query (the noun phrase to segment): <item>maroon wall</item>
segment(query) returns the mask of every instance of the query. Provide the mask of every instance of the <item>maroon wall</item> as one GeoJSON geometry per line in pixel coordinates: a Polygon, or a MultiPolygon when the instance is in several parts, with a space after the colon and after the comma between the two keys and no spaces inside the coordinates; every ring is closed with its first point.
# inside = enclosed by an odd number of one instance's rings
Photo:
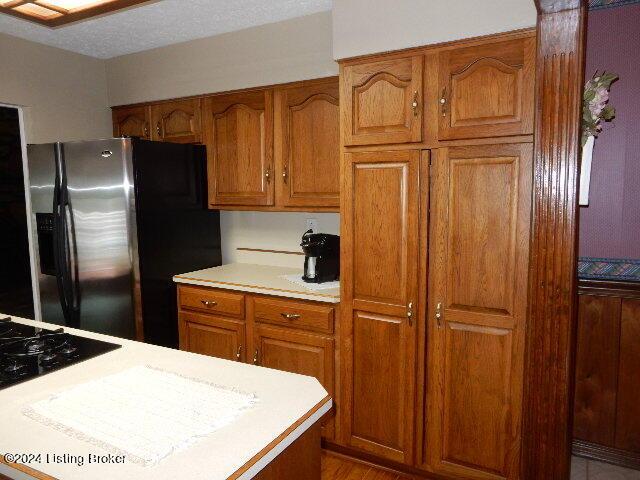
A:
{"type": "Polygon", "coordinates": [[[612,85],[610,102],[617,110],[616,120],[605,125],[603,131],[595,143],[592,169],[589,207],[580,207],[580,233],[579,256],[587,257],[640,259],[640,3],[589,12],[586,57],[586,76],[590,77],[597,69],[619,73],[620,79],[612,85]]]}

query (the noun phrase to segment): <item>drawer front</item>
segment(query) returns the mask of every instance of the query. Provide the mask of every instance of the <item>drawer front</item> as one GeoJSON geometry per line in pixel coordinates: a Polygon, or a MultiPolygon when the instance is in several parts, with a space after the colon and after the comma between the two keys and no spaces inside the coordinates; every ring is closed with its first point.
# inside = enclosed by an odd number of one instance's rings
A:
{"type": "Polygon", "coordinates": [[[221,291],[207,288],[187,287],[180,287],[179,300],[181,308],[203,312],[208,312],[238,318],[244,318],[244,295],[221,291]]]}
{"type": "Polygon", "coordinates": [[[326,333],[333,333],[334,327],[334,308],[329,306],[285,300],[279,300],[267,298],[254,298],[253,308],[255,321],[265,323],[281,325],[326,333]]]}

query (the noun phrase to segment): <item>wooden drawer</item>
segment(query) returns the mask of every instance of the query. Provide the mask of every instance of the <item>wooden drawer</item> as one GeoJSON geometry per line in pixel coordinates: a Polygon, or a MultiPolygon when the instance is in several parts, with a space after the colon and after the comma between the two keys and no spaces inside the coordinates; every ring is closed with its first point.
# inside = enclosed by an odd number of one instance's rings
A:
{"type": "Polygon", "coordinates": [[[179,290],[179,300],[180,308],[212,313],[238,318],[244,318],[245,313],[244,306],[244,295],[209,288],[189,287],[181,286],[179,290]]]}
{"type": "Polygon", "coordinates": [[[269,298],[253,297],[253,316],[255,321],[258,322],[281,325],[326,333],[333,333],[335,311],[334,307],[297,301],[285,300],[280,300],[269,298]]]}

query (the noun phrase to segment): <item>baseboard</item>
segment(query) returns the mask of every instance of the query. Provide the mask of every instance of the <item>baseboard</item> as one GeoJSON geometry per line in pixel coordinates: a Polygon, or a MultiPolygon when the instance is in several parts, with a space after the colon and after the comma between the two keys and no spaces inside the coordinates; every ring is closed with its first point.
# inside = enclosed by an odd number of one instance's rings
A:
{"type": "Polygon", "coordinates": [[[574,455],[585,458],[612,464],[631,469],[640,470],[640,453],[626,451],[610,447],[600,445],[580,440],[574,440],[572,446],[572,451],[574,455]]]}

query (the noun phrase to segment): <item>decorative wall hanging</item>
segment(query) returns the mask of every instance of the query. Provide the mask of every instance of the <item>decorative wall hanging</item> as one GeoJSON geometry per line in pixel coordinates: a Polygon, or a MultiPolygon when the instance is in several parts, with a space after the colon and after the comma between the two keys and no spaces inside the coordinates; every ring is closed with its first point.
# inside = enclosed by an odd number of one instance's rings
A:
{"type": "Polygon", "coordinates": [[[618,79],[618,75],[606,72],[599,73],[596,71],[591,79],[586,82],[583,97],[582,140],[582,156],[580,180],[579,205],[584,206],[588,205],[591,167],[594,143],[602,129],[602,122],[612,120],[615,116],[615,109],[608,104],[611,84],[618,79]]]}

